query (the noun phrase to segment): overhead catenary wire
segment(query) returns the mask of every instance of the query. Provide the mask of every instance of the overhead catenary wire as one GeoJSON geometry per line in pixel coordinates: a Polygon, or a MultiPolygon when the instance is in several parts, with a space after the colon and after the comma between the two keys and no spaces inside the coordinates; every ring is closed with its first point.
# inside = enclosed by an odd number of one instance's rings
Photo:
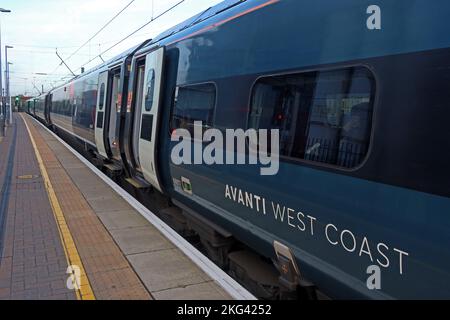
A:
{"type": "MultiPolygon", "coordinates": [[[[136,0],[132,0],[116,14],[92,36],[86,41],[65,60],[69,60],[71,58],[76,54],[87,44],[91,41],[119,16],[121,14],[136,0]]],[[[48,74],[52,74],[57,71],[59,67],[64,63],[62,62],[57,65],[57,66],[53,71],[48,74]]],[[[56,50],[57,52],[57,47],[56,50]]]]}
{"type": "MultiPolygon", "coordinates": [[[[33,45],[17,44],[13,43],[10,45],[15,47],[32,48],[49,49],[56,49],[54,48],[59,46],[47,46],[33,45]]],[[[69,49],[79,47],[77,46],[60,46],[59,48],[69,49]]]]}
{"type": "MultiPolygon", "coordinates": [[[[54,75],[55,73],[63,63],[61,61],[54,70],[53,68],[53,71],[49,72],[48,75],[54,75]]],[[[56,53],[57,51],[58,47],[57,49],[56,47],[56,53]]]]}
{"type": "MultiPolygon", "coordinates": [[[[52,51],[46,51],[32,50],[20,49],[16,49],[15,52],[24,53],[34,55],[53,55],[55,54],[54,49],[55,49],[54,47],[52,51]]],[[[89,54],[86,54],[78,53],[79,56],[89,56],[89,54]]],[[[67,52],[62,52],[58,51],[59,54],[65,54],[63,55],[70,54],[67,52]]]]}
{"type": "Polygon", "coordinates": [[[104,25],[92,36],[85,42],[67,58],[66,57],[66,62],[76,54],[85,46],[91,41],[99,34],[110,24],[132,4],[135,0],[132,0],[115,15],[104,25]]]}
{"type": "Polygon", "coordinates": [[[66,63],[63,59],[58,53],[56,50],[56,54],[61,61],[71,73],[73,76],[77,76],[75,74],[66,63]]]}
{"type": "MultiPolygon", "coordinates": [[[[28,52],[32,53],[36,52],[41,53],[49,53],[54,54],[54,50],[56,49],[60,49],[79,48],[79,46],[27,46],[11,44],[16,48],[17,47],[22,48],[24,49],[17,49],[16,51],[28,52]],[[41,49],[39,50],[31,50],[33,49],[41,49]],[[27,48],[32,48],[30,49],[25,49],[27,48]],[[46,51],[43,50],[48,50],[46,51]]],[[[120,40],[121,39],[114,39],[112,40],[100,42],[95,42],[91,44],[94,46],[101,46],[109,44],[114,43],[120,40]]],[[[145,33],[141,33],[139,34],[135,34],[134,37],[141,37],[146,35],[145,33]]],[[[70,55],[73,53],[71,52],[60,52],[58,53],[62,53],[66,55],[70,55]]],[[[89,55],[87,54],[83,54],[77,53],[77,56],[82,55],[89,55]]]]}
{"type": "MultiPolygon", "coordinates": [[[[73,71],[76,72],[80,70],[86,65],[98,58],[103,60],[102,56],[106,53],[120,44],[126,40],[136,35],[140,31],[156,20],[160,18],[173,10],[186,1],[187,0],[181,0],[170,7],[150,20],[123,38],[116,42],[111,46],[94,57],[73,71]]],[[[58,85],[61,83],[65,82],[67,77],[64,77],[59,80],[53,82],[58,85]]],[[[62,61],[53,71],[47,74],[49,76],[54,74],[62,64],[62,61]]],[[[86,42],[89,43],[89,41],[86,42]]]]}
{"type": "Polygon", "coordinates": [[[131,33],[117,42],[113,45],[85,63],[83,64],[75,70],[75,72],[79,70],[86,65],[98,58],[118,45],[138,32],[147,26],[154,21],[158,19],[171,11],[187,0],[181,0],[175,4],[147,22],[131,33]]]}

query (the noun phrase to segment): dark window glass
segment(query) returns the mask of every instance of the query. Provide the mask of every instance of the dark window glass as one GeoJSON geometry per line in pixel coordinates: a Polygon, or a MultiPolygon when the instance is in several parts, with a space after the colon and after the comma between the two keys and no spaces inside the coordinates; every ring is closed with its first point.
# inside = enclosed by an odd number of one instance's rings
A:
{"type": "Polygon", "coordinates": [[[368,151],[371,131],[373,107],[374,87],[375,83],[372,74],[365,68],[357,67],[340,70],[311,72],[269,77],[258,80],[253,91],[248,126],[255,129],[279,129],[280,137],[280,156],[307,160],[349,168],[357,167],[364,159],[368,151]]]}
{"type": "Polygon", "coordinates": [[[83,118],[81,124],[85,127],[90,129],[94,129],[96,111],[98,88],[98,81],[97,77],[92,77],[89,79],[85,80],[83,84],[82,103],[82,108],[83,118]]]}
{"type": "Polygon", "coordinates": [[[105,89],[105,85],[106,84],[102,83],[100,88],[99,103],[99,109],[102,110],[104,105],[105,89]]]}
{"type": "Polygon", "coordinates": [[[216,88],[214,84],[208,83],[207,84],[203,84],[180,87],[177,87],[175,95],[175,101],[172,119],[172,129],[177,129],[181,128],[189,130],[193,135],[194,121],[202,121],[203,127],[208,128],[213,126],[214,114],[216,95],[216,88]]]}
{"type": "Polygon", "coordinates": [[[153,105],[154,94],[155,86],[155,73],[154,69],[150,69],[148,73],[147,80],[147,90],[145,100],[145,107],[146,111],[150,111],[153,105]]]}

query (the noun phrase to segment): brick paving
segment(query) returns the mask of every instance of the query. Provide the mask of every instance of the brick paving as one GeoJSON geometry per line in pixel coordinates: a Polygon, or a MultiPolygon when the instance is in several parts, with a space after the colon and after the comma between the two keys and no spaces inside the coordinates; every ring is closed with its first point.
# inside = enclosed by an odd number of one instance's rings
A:
{"type": "MultiPolygon", "coordinates": [[[[2,236],[4,241],[3,249],[0,259],[0,299],[76,299],[75,293],[66,288],[67,274],[66,276],[67,263],[64,251],[59,239],[59,233],[47,195],[45,187],[27,131],[19,116],[15,116],[14,124],[17,128],[17,134],[14,158],[14,163],[7,212],[2,236]]],[[[0,172],[2,172],[0,183],[4,183],[7,161],[5,148],[11,146],[13,131],[10,127],[7,136],[0,146],[1,161],[0,172]]],[[[2,193],[2,197],[8,196],[2,193]]]]}
{"type": "MultiPolygon", "coordinates": [[[[187,256],[164,236],[160,231],[131,206],[111,187],[85,165],[53,135],[31,119],[33,124],[71,179],[107,230],[146,288],[155,299],[165,299],[228,300],[232,298],[222,287],[202,270],[187,256]]],[[[109,276],[114,279],[119,275],[117,271],[104,270],[98,277],[104,284],[108,284],[110,280],[106,281],[109,276]]],[[[95,278],[90,282],[97,291],[103,291],[105,300],[110,295],[95,278]]],[[[127,291],[135,291],[142,292],[139,286],[135,288],[126,285],[123,294],[127,291]]],[[[92,258],[91,272],[105,266],[94,266],[95,258],[92,258]]],[[[87,257],[88,265],[91,258],[87,257]]],[[[123,283],[130,283],[129,279],[123,283]]]]}
{"type": "MultiPolygon", "coordinates": [[[[0,230],[0,239],[3,239],[3,249],[0,256],[0,300],[9,299],[57,299],[72,300],[77,298],[75,292],[66,288],[68,262],[45,186],[28,132],[20,115],[15,115],[15,124],[17,131],[14,158],[14,164],[4,228],[0,230]]],[[[75,185],[36,128],[34,122],[28,119],[27,122],[45,166],[73,238],[96,299],[151,299],[150,295],[110,235],[75,185]]],[[[13,130],[9,128],[7,135],[0,143],[0,188],[4,183],[9,153],[13,140],[13,130]]]]}
{"type": "MultiPolygon", "coordinates": [[[[154,227],[87,167],[52,135],[30,117],[24,116],[36,145],[45,170],[42,179],[38,161],[22,116],[15,116],[17,129],[16,144],[13,143],[11,127],[5,139],[0,142],[0,188],[5,186],[4,181],[11,181],[8,196],[0,195],[0,203],[8,203],[5,228],[0,228],[0,247],[4,248],[0,257],[0,299],[75,299],[80,296],[66,288],[68,259],[81,267],[87,275],[90,287],[82,285],[82,298],[94,297],[98,299],[225,299],[232,299],[221,287],[201,270],[154,227]],[[16,149],[14,154],[12,179],[6,180],[9,149],[14,145],[16,149]],[[50,207],[56,203],[55,214],[50,207]],[[60,240],[59,225],[64,242],[60,240]]],[[[0,217],[3,211],[0,205],[0,217]]]]}
{"type": "Polygon", "coordinates": [[[151,299],[150,295],[107,230],[63,167],[37,128],[38,124],[28,119],[27,122],[37,145],[64,215],[76,245],[77,249],[95,295],[96,299],[151,299]]]}

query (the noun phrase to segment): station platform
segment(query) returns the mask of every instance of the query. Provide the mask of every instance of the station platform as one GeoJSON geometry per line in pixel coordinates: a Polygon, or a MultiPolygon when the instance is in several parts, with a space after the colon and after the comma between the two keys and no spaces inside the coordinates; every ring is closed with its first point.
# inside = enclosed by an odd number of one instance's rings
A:
{"type": "Polygon", "coordinates": [[[200,299],[217,300],[233,299],[232,295],[216,280],[206,273],[189,257],[165,236],[112,187],[98,176],[57,138],[28,114],[14,114],[14,123],[7,128],[6,136],[0,140],[0,182],[1,189],[0,210],[0,299],[67,299],[72,300],[115,299],[172,299],[195,300],[200,299]]]}

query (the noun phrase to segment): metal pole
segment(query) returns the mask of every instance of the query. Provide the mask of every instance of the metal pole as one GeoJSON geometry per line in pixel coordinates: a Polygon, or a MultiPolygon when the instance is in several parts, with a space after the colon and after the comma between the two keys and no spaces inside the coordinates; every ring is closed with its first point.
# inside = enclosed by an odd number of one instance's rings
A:
{"type": "Polygon", "coordinates": [[[12,63],[8,63],[7,84],[7,90],[9,105],[9,123],[12,124],[12,107],[10,91],[10,64],[12,63]]]}
{"type": "MultiPolygon", "coordinates": [[[[0,118],[0,122],[4,122],[5,120],[5,115],[6,107],[4,101],[3,89],[2,76],[3,78],[2,70],[2,66],[1,62],[2,55],[1,36],[1,22],[0,25],[0,112],[1,110],[0,118]]],[[[0,13],[7,13],[12,11],[2,8],[0,8],[0,13]]]]}
{"type": "Polygon", "coordinates": [[[1,45],[1,29],[0,31],[0,104],[1,113],[0,116],[0,137],[4,137],[5,135],[5,120],[6,116],[4,112],[4,103],[3,96],[4,90],[2,86],[2,82],[1,80],[3,76],[1,70],[1,45]]]}
{"type": "Polygon", "coordinates": [[[2,64],[2,49],[1,51],[2,45],[2,29],[1,20],[0,22],[0,90],[1,94],[0,101],[1,117],[4,118],[3,107],[4,107],[3,94],[3,84],[2,77],[3,79],[2,64]]]}
{"type": "Polygon", "coordinates": [[[3,115],[1,115],[0,118],[0,137],[4,137],[5,135],[5,123],[3,115]]]}
{"type": "Polygon", "coordinates": [[[7,80],[8,62],[8,55],[7,57],[8,46],[5,46],[5,90],[6,96],[4,100],[4,112],[5,122],[9,122],[9,117],[7,117],[7,112],[6,114],[8,99],[7,80]]]}

